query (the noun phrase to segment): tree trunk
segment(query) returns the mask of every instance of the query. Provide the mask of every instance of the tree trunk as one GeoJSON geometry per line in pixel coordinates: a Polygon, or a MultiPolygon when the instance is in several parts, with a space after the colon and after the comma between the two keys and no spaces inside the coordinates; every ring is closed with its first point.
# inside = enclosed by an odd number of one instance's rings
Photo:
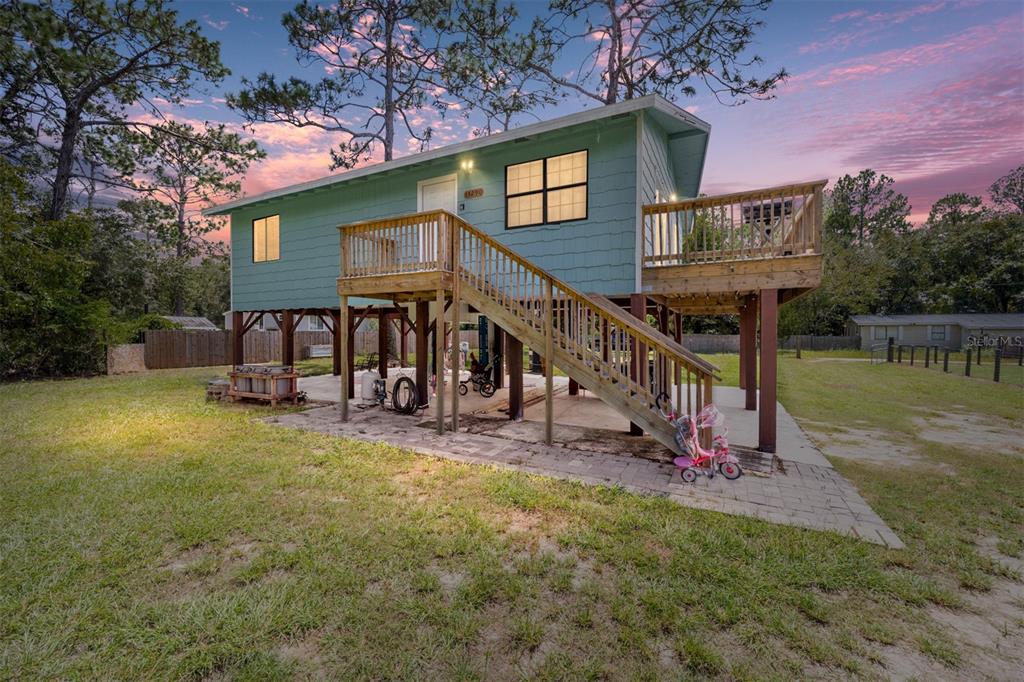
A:
{"type": "Polygon", "coordinates": [[[394,5],[389,2],[388,13],[384,17],[386,34],[385,55],[385,77],[384,100],[385,125],[384,138],[384,160],[389,161],[393,159],[395,105],[394,98],[394,72],[395,68],[393,32],[395,27],[395,21],[392,12],[394,5]]]}
{"type": "MultiPolygon", "coordinates": [[[[183,260],[185,255],[186,238],[185,221],[185,205],[183,201],[179,201],[177,208],[177,225],[176,256],[180,264],[183,264],[183,260]]],[[[184,315],[184,299],[183,282],[179,279],[175,284],[174,303],[175,315],[180,316],[184,315]]]]}
{"type": "Polygon", "coordinates": [[[49,220],[58,220],[64,217],[67,208],[69,187],[74,159],[75,148],[80,130],[81,115],[79,111],[69,110],[66,116],[59,149],[51,197],[51,201],[47,215],[49,220]]]}

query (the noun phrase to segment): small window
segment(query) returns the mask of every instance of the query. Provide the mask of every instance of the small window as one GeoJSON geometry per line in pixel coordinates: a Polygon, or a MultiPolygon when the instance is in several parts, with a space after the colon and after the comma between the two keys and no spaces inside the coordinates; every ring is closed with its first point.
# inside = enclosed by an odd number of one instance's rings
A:
{"type": "Polygon", "coordinates": [[[582,219],[587,218],[588,151],[582,151],[511,165],[506,168],[506,198],[507,228],[523,227],[582,219]]]}
{"type": "Polygon", "coordinates": [[[253,262],[259,262],[274,261],[280,259],[279,216],[274,215],[258,219],[253,221],[253,262]]]}
{"type": "Polygon", "coordinates": [[[326,326],[323,319],[318,316],[313,316],[311,317],[307,317],[308,323],[308,329],[311,331],[317,331],[319,332],[326,331],[326,326]]]}
{"type": "Polygon", "coordinates": [[[878,340],[882,340],[886,339],[886,327],[882,326],[874,326],[874,339],[878,340]]]}
{"type": "Polygon", "coordinates": [[[946,341],[946,331],[944,326],[932,326],[930,333],[930,337],[932,341],[946,341]]]}

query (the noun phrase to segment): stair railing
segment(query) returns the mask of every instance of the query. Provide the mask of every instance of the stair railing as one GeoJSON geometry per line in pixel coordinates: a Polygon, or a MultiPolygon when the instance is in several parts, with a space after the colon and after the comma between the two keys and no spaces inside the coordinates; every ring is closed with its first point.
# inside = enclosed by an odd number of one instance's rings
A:
{"type": "Polygon", "coordinates": [[[449,212],[440,210],[361,222],[341,227],[341,279],[433,271],[452,272],[456,262],[459,278],[514,316],[541,340],[550,332],[555,350],[568,356],[575,369],[594,373],[595,380],[616,387],[630,404],[655,411],[659,396],[668,398],[676,412],[694,412],[711,400],[711,385],[719,369],[676,343],[641,320],[610,306],[601,305],[449,212]]]}

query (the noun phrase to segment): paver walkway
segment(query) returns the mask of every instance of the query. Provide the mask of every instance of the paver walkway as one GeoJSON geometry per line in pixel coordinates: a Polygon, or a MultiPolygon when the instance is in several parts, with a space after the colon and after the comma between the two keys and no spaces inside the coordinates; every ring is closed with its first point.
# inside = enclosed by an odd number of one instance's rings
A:
{"type": "Polygon", "coordinates": [[[713,479],[701,477],[693,484],[683,482],[676,466],[635,457],[513,441],[486,434],[450,433],[438,436],[433,429],[417,426],[420,420],[377,409],[350,410],[350,422],[342,423],[335,405],[269,418],[272,423],[361,440],[384,442],[432,456],[462,462],[489,465],[597,485],[620,486],[634,492],[664,496],[686,506],[763,519],[772,522],[821,530],[830,530],[894,548],[903,548],[903,543],[873,511],[853,486],[831,467],[783,461],[784,470],[766,476],[746,475],[733,482],[718,476],[713,479]]]}

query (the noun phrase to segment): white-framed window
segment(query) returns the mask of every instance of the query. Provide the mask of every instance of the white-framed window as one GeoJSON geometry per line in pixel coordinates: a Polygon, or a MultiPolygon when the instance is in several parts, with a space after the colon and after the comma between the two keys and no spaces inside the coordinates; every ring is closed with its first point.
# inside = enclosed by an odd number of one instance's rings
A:
{"type": "Polygon", "coordinates": [[[874,331],[874,340],[885,340],[887,337],[886,332],[887,328],[883,326],[877,326],[877,325],[873,327],[874,331]]]}
{"type": "Polygon", "coordinates": [[[586,219],[588,208],[588,150],[574,152],[506,166],[506,229],[586,219]]]}
{"type": "Polygon", "coordinates": [[[328,331],[324,321],[321,317],[317,316],[310,316],[306,318],[308,321],[308,329],[311,331],[328,331]]]}
{"type": "Polygon", "coordinates": [[[253,220],[253,262],[261,262],[274,261],[280,259],[280,239],[279,228],[280,220],[279,215],[272,215],[253,220]]]}
{"type": "Polygon", "coordinates": [[[946,331],[945,326],[931,326],[930,329],[930,339],[933,341],[946,341],[946,331]]]}

